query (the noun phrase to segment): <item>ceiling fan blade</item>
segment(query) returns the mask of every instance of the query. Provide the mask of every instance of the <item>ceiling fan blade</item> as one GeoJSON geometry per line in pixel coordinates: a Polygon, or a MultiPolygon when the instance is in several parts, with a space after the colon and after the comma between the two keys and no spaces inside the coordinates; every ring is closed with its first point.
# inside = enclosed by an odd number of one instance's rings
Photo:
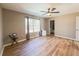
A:
{"type": "Polygon", "coordinates": [[[43,12],[48,12],[46,11],[40,11],[43,12]]]}
{"type": "Polygon", "coordinates": [[[55,9],[57,8],[52,8],[52,10],[51,11],[57,10],[55,9]]]}
{"type": "Polygon", "coordinates": [[[49,12],[52,13],[61,13],[58,11],[56,12],[49,12]]]}
{"type": "Polygon", "coordinates": [[[50,10],[50,8],[47,9],[50,10]]]}
{"type": "Polygon", "coordinates": [[[50,8],[48,8],[48,14],[50,12],[50,8]]]}

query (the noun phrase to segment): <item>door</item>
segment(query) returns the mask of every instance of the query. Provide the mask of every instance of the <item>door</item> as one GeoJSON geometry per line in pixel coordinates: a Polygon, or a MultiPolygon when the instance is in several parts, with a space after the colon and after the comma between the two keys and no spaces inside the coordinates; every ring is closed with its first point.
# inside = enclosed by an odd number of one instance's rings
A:
{"type": "Polygon", "coordinates": [[[55,23],[54,25],[54,20],[51,20],[50,23],[50,34],[53,34],[54,36],[54,27],[55,23]]]}
{"type": "Polygon", "coordinates": [[[76,40],[78,40],[79,42],[79,16],[77,16],[76,19],[76,40]]]}

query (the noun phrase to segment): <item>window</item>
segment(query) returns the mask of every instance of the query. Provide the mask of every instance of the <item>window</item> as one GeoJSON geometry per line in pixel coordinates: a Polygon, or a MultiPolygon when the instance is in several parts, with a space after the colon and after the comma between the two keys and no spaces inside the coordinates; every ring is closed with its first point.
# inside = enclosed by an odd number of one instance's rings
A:
{"type": "MultiPolygon", "coordinates": [[[[35,32],[39,32],[40,30],[40,20],[29,18],[29,32],[31,33],[35,32]]],[[[28,21],[27,23],[27,18],[25,18],[25,33],[27,33],[27,27],[28,21]]]]}
{"type": "Polygon", "coordinates": [[[30,33],[35,32],[39,32],[40,30],[40,20],[30,18],[29,21],[29,31],[30,33]]]}
{"type": "Polygon", "coordinates": [[[32,33],[33,31],[33,26],[34,22],[33,24],[33,19],[29,18],[29,32],[32,33]]]}
{"type": "Polygon", "coordinates": [[[34,20],[34,32],[39,32],[40,30],[40,20],[34,20]]]}

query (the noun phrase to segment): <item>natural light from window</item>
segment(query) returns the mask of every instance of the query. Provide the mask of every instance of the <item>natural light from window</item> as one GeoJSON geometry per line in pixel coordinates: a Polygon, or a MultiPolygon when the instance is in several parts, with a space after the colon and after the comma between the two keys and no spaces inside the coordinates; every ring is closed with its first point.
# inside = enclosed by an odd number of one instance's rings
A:
{"type": "MultiPolygon", "coordinates": [[[[29,18],[29,32],[31,33],[36,32],[40,32],[40,20],[36,19],[29,18]]],[[[27,33],[27,18],[25,18],[25,33],[27,33]]]]}

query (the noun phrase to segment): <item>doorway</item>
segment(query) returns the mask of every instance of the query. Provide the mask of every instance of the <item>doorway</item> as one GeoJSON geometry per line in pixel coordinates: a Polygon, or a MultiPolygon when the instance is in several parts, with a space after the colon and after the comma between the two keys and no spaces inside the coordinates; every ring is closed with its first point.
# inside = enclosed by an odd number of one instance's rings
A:
{"type": "Polygon", "coordinates": [[[55,26],[55,22],[56,21],[52,20],[50,22],[50,35],[54,35],[55,33],[54,34],[55,26]]]}

